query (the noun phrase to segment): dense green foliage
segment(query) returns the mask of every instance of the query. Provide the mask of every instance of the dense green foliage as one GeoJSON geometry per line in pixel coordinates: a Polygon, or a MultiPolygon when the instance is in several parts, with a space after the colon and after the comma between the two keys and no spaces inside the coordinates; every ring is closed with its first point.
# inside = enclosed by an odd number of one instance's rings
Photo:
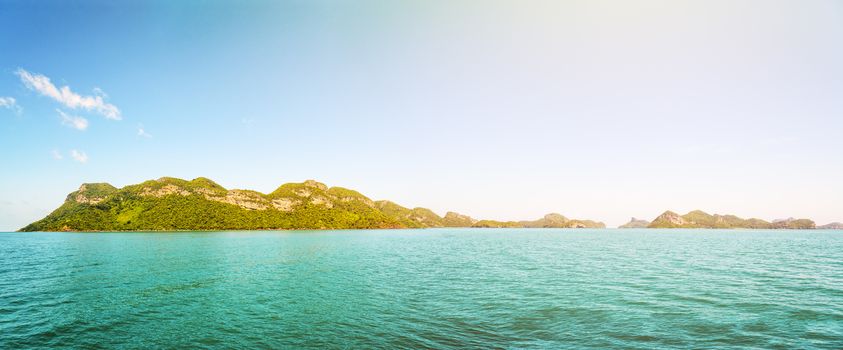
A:
{"type": "MultiPolygon", "coordinates": [[[[106,183],[87,183],[67,196],[65,203],[43,219],[24,227],[21,231],[61,231],[211,230],[302,229],[428,228],[437,227],[526,228],[604,228],[604,223],[587,220],[575,220],[553,213],[533,221],[517,221],[475,220],[470,217],[449,211],[443,218],[427,208],[407,208],[389,201],[373,201],[359,192],[341,187],[329,187],[313,180],[284,184],[269,194],[245,190],[228,190],[209,179],[200,177],[190,181],[175,178],[165,177],[118,189],[106,183]]],[[[652,228],[744,228],[767,229],[808,229],[816,227],[813,221],[806,219],[789,219],[770,222],[755,218],[743,219],[733,215],[712,215],[696,209],[682,216],[668,210],[646,226],[652,228]]],[[[646,225],[646,221],[632,221],[638,227],[646,225]]]]}
{"type": "Polygon", "coordinates": [[[199,178],[189,181],[175,178],[165,177],[118,189],[106,183],[83,184],[79,190],[69,194],[64,204],[43,219],[24,227],[21,231],[108,231],[213,230],[304,229],[424,228],[444,227],[603,227],[603,224],[587,220],[569,220],[560,214],[550,214],[536,221],[504,222],[490,220],[476,221],[469,217],[450,212],[444,218],[425,208],[409,209],[389,201],[375,202],[356,191],[339,187],[329,187],[313,180],[285,184],[268,194],[245,190],[229,190],[206,178],[199,178]]]}
{"type": "Polygon", "coordinates": [[[68,200],[60,207],[45,218],[22,229],[28,231],[82,230],[86,231],[155,230],[214,230],[237,229],[338,229],[393,228],[405,227],[395,220],[367,204],[368,199],[356,192],[342,189],[330,189],[335,193],[350,195],[356,194],[357,200],[339,198],[318,187],[305,184],[287,184],[269,196],[252,191],[236,191],[248,198],[252,198],[267,208],[260,210],[248,209],[238,205],[221,201],[230,192],[208,179],[199,178],[192,181],[170,178],[162,178],[118,190],[112,187],[106,192],[100,184],[87,184],[68,196],[68,200]],[[270,205],[272,199],[285,199],[295,203],[289,211],[280,210],[270,205]],[[297,189],[308,191],[307,195],[299,195],[292,192],[297,189]],[[94,203],[87,200],[91,198],[102,199],[94,203]],[[78,202],[77,195],[82,195],[84,200],[78,202]],[[316,197],[325,201],[320,204],[316,197]],[[153,191],[172,191],[157,193],[153,191]]]}
{"type": "Polygon", "coordinates": [[[377,208],[386,215],[398,221],[406,227],[411,228],[438,227],[443,227],[442,218],[430,210],[425,208],[419,208],[409,209],[389,201],[384,200],[375,202],[377,208]]]}

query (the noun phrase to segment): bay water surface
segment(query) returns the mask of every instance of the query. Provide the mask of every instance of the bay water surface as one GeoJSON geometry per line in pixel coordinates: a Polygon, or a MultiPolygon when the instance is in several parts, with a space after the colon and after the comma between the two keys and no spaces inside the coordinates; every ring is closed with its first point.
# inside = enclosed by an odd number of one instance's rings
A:
{"type": "Polygon", "coordinates": [[[140,348],[388,348],[615,348],[622,349],[689,348],[843,349],[843,231],[471,229],[431,229],[423,230],[124,233],[0,233],[0,349],[57,348],[140,348]]]}

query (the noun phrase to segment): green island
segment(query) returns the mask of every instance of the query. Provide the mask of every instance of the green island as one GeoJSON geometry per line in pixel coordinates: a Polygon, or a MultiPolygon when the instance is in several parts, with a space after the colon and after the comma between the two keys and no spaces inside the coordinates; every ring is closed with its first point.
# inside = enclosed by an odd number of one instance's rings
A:
{"type": "MultiPolygon", "coordinates": [[[[672,211],[667,211],[660,215],[651,222],[644,220],[637,220],[634,218],[627,224],[620,226],[620,228],[698,228],[721,229],[735,229],[739,228],[748,229],[813,229],[818,228],[812,219],[796,219],[792,218],[776,220],[769,222],[761,219],[753,218],[745,219],[732,215],[709,214],[700,210],[694,210],[684,215],[680,215],[672,211]]],[[[832,228],[828,225],[830,227],[818,227],[821,228],[832,228]]]]}
{"type": "Polygon", "coordinates": [[[637,219],[634,217],[632,217],[629,222],[623,225],[619,226],[619,228],[647,228],[650,224],[650,222],[646,220],[637,219]]]}
{"type": "Polygon", "coordinates": [[[45,218],[25,226],[21,231],[161,231],[184,230],[264,230],[321,229],[381,229],[455,227],[524,228],[605,228],[604,223],[587,220],[573,220],[554,213],[534,221],[510,221],[478,220],[450,211],[443,218],[427,208],[407,208],[389,201],[374,201],[356,191],[340,187],[329,187],[313,180],[282,185],[269,194],[248,190],[227,189],[209,179],[200,177],[189,181],[177,178],[165,177],[119,188],[106,183],[87,183],[68,195],[64,203],[45,218]]]}
{"type": "MultiPolygon", "coordinates": [[[[604,223],[592,220],[570,219],[560,214],[552,213],[533,221],[516,221],[480,220],[454,212],[447,212],[443,217],[426,208],[408,208],[387,200],[375,201],[357,191],[340,187],[331,187],[313,180],[282,185],[269,194],[249,190],[227,189],[209,179],[201,177],[189,181],[169,176],[119,188],[106,183],[85,183],[76,191],[69,194],[62,205],[44,218],[24,227],[19,231],[163,231],[186,230],[282,230],[305,229],[385,229],[459,227],[486,228],[606,228],[604,223]]],[[[690,228],[737,229],[842,229],[843,225],[838,222],[818,227],[812,220],[791,218],[770,221],[754,218],[744,219],[734,215],[709,214],[699,209],[683,215],[667,210],[652,221],[633,219],[618,228],[690,228]]]]}

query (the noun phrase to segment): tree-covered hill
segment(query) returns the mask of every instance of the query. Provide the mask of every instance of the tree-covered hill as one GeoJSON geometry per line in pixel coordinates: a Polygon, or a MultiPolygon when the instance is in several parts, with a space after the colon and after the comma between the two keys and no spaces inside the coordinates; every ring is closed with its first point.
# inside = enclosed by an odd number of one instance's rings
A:
{"type": "Polygon", "coordinates": [[[283,185],[269,195],[247,190],[228,190],[208,179],[198,178],[191,181],[167,177],[117,189],[107,184],[83,184],[78,191],[71,193],[63,205],[43,219],[25,227],[21,231],[46,231],[69,230],[95,231],[106,230],[177,230],[272,229],[330,229],[397,228],[406,227],[394,218],[388,216],[376,208],[373,201],[355,191],[336,187],[331,188],[314,181],[283,185]]]}
{"type": "Polygon", "coordinates": [[[736,228],[759,229],[811,229],[815,228],[814,222],[808,219],[798,219],[777,220],[772,223],[757,218],[743,219],[734,215],[729,215],[709,214],[700,210],[694,210],[684,215],[680,215],[671,211],[666,211],[651,222],[648,227],[651,228],[708,228],[727,229],[736,228]]]}
{"type": "Polygon", "coordinates": [[[168,177],[119,188],[103,183],[87,183],[68,195],[64,203],[46,217],[25,227],[20,231],[153,231],[176,230],[249,230],[272,229],[353,229],[463,227],[602,227],[602,223],[585,220],[570,220],[558,214],[550,214],[537,221],[508,222],[504,225],[497,221],[479,221],[450,211],[444,218],[425,208],[410,209],[389,201],[374,201],[356,191],[339,187],[329,187],[313,180],[285,184],[268,194],[247,190],[227,189],[209,179],[200,177],[190,181],[168,177]]]}

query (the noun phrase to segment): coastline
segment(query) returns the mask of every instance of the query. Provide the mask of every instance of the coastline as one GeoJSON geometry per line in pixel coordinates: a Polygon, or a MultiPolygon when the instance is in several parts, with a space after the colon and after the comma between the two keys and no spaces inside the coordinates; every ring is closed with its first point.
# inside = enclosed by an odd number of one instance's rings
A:
{"type": "Polygon", "coordinates": [[[843,231],[841,228],[721,228],[710,228],[706,227],[694,228],[685,227],[675,228],[658,227],[650,228],[625,228],[615,227],[593,228],[571,228],[549,227],[416,227],[414,228],[347,228],[333,229],[329,228],[273,229],[221,229],[217,230],[197,229],[153,230],[64,230],[24,231],[20,230],[12,231],[0,231],[0,233],[122,233],[171,233],[194,232],[210,233],[219,232],[266,232],[279,231],[283,232],[300,231],[312,231],[316,232],[335,231],[425,231],[450,230],[483,230],[493,231],[504,230],[508,231],[517,230],[526,230],[530,231],[547,230],[572,231],[666,231],[781,231],[843,231]]]}

